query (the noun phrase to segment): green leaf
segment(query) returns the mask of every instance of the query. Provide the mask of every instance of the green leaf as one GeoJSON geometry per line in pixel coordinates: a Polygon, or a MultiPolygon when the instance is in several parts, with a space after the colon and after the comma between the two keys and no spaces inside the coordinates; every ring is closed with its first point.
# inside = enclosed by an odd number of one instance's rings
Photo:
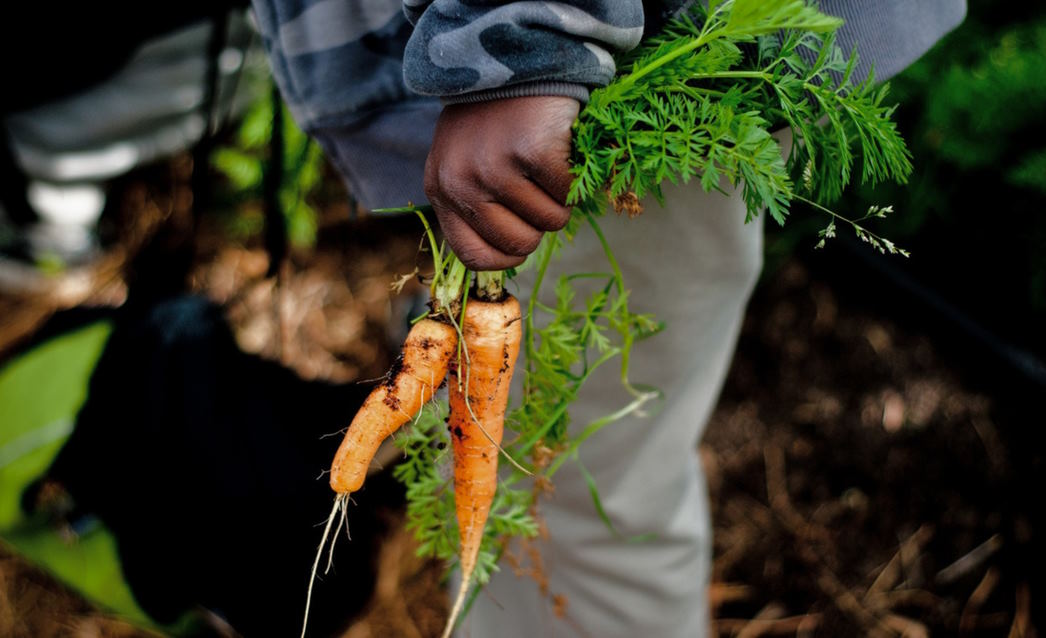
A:
{"type": "Polygon", "coordinates": [[[254,191],[259,190],[261,186],[263,170],[261,160],[237,149],[231,148],[219,148],[211,155],[211,163],[217,169],[228,179],[236,189],[243,191],[254,191]]]}

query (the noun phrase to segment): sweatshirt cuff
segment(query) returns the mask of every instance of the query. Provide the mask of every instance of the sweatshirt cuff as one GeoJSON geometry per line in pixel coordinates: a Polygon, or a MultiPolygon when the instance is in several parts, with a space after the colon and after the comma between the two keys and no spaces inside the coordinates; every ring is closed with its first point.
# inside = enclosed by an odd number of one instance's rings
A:
{"type": "Polygon", "coordinates": [[[511,85],[456,95],[445,96],[440,99],[444,105],[475,103],[518,97],[535,97],[542,96],[569,97],[577,100],[583,105],[588,103],[590,91],[585,85],[568,82],[554,81],[537,82],[511,85]]]}

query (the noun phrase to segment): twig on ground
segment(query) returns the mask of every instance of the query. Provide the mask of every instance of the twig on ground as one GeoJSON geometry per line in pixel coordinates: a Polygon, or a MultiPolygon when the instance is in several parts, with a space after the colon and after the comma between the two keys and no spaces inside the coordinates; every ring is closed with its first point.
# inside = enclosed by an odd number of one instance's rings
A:
{"type": "Polygon", "coordinates": [[[1030,616],[1031,604],[1031,597],[1029,585],[1025,581],[1018,585],[1016,592],[1016,605],[1013,623],[1007,638],[1033,638],[1036,634],[1032,625],[1030,616]]]}
{"type": "Polygon", "coordinates": [[[709,588],[709,607],[713,614],[724,604],[747,600],[752,596],[752,588],[747,585],[735,583],[712,582],[709,588]]]}
{"type": "Polygon", "coordinates": [[[994,534],[990,538],[938,572],[935,578],[935,584],[944,586],[952,584],[975,570],[1003,546],[1003,537],[999,534],[994,534]]]}
{"type": "Polygon", "coordinates": [[[896,614],[889,614],[883,619],[884,624],[899,634],[901,638],[929,638],[929,632],[927,628],[924,624],[909,618],[896,614]]]}
{"type": "Polygon", "coordinates": [[[802,615],[785,617],[771,620],[741,619],[716,619],[715,624],[715,631],[721,634],[741,636],[740,632],[749,631],[753,632],[744,635],[749,638],[761,636],[777,636],[800,635],[815,630],[821,622],[821,614],[806,614],[802,615]]]}
{"type": "Polygon", "coordinates": [[[914,533],[901,543],[899,549],[878,574],[864,596],[866,600],[876,595],[892,590],[900,584],[903,573],[903,557],[921,554],[923,548],[933,537],[934,529],[932,525],[922,524],[914,533]]]}
{"type": "Polygon", "coordinates": [[[777,621],[786,616],[787,612],[786,608],[778,602],[771,602],[765,606],[736,634],[735,638],[757,638],[766,634],[767,630],[777,621]]]}
{"type": "MultiPolygon", "coordinates": [[[[773,513],[788,532],[800,540],[816,538],[831,546],[830,533],[822,527],[811,524],[792,506],[787,490],[787,474],[784,453],[780,447],[771,444],[764,447],[768,495],[773,513]]],[[[896,633],[874,612],[866,608],[856,596],[828,569],[823,560],[807,543],[799,542],[797,548],[799,557],[815,571],[817,585],[839,610],[850,616],[864,628],[865,634],[871,638],[892,636],[896,633]]]]}
{"type": "Polygon", "coordinates": [[[767,491],[768,501],[774,514],[784,523],[787,530],[797,537],[830,546],[834,544],[831,534],[828,529],[810,521],[799,513],[792,504],[788,491],[785,455],[782,448],[773,444],[764,445],[764,462],[766,471],[767,491]]]}
{"type": "Polygon", "coordinates": [[[929,591],[922,589],[902,589],[866,594],[861,601],[867,608],[877,611],[883,612],[900,607],[910,608],[914,607],[924,609],[929,612],[938,608],[941,603],[941,598],[929,591]]]}
{"type": "Polygon", "coordinates": [[[971,633],[976,626],[977,613],[995,589],[1000,579],[1000,574],[997,568],[991,567],[987,571],[968,599],[961,614],[959,624],[959,635],[965,635],[971,633]]]}
{"type": "Polygon", "coordinates": [[[1000,472],[1007,466],[1007,456],[1005,447],[1001,441],[997,430],[993,423],[986,418],[972,418],[972,427],[983,445],[990,464],[995,474],[1000,472]]]}

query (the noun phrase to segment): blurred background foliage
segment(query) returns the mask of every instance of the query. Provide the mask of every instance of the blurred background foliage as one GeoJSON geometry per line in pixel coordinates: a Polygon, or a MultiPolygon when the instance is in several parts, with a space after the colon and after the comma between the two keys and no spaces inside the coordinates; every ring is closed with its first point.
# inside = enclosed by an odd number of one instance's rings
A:
{"type": "MultiPolygon", "coordinates": [[[[915,169],[909,184],[901,186],[891,184],[855,189],[834,208],[854,218],[873,204],[892,204],[898,212],[874,228],[913,253],[911,259],[895,264],[985,328],[1043,356],[1046,350],[1046,237],[1046,25],[1046,3],[997,4],[986,0],[970,0],[967,20],[914,65],[892,80],[890,98],[898,103],[897,119],[913,153],[915,169]]],[[[797,210],[787,227],[771,230],[768,245],[770,264],[815,244],[815,230],[826,222],[816,214],[797,210]]],[[[848,249],[828,243],[827,252],[848,249]]]]}
{"type": "MultiPolygon", "coordinates": [[[[212,165],[224,179],[224,188],[218,188],[216,206],[226,221],[226,228],[233,240],[243,241],[262,232],[264,225],[265,174],[269,171],[276,171],[279,183],[278,202],[284,218],[289,243],[298,249],[315,246],[317,227],[317,216],[311,197],[323,178],[324,157],[321,148],[297,127],[285,106],[281,106],[282,112],[275,118],[276,99],[258,99],[248,109],[238,129],[223,146],[219,146],[210,157],[212,165]],[[273,165],[271,155],[280,145],[272,145],[274,125],[282,129],[282,157],[279,166],[273,165]]],[[[271,89],[259,92],[265,96],[271,89]]]]}

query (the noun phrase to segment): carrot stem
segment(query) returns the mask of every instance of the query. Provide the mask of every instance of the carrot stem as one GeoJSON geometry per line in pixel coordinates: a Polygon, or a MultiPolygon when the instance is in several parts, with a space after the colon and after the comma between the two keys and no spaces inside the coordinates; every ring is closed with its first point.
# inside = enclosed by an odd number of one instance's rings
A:
{"type": "Polygon", "coordinates": [[[486,301],[500,301],[504,296],[504,281],[505,275],[504,271],[482,271],[477,272],[476,285],[476,294],[479,299],[486,301]]]}
{"type": "Polygon", "coordinates": [[[442,315],[453,322],[460,313],[467,290],[470,272],[451,250],[447,250],[447,256],[444,264],[438,264],[431,288],[433,312],[435,314],[442,315]]]}

